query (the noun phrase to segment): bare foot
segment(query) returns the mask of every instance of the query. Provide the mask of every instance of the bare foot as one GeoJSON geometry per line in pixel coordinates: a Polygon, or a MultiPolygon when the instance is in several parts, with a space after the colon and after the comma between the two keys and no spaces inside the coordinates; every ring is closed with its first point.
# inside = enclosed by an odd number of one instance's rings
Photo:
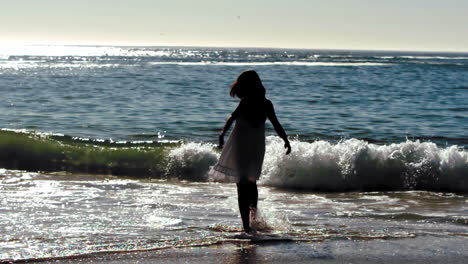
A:
{"type": "Polygon", "coordinates": [[[251,207],[250,210],[250,219],[251,223],[252,221],[256,221],[257,217],[257,208],[255,208],[251,207]]]}

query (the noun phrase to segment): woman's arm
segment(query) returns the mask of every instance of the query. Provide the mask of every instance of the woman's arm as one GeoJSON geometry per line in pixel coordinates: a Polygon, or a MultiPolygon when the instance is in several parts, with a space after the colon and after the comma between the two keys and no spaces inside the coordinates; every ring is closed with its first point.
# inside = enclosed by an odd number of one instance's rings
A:
{"type": "Polygon", "coordinates": [[[235,119],[235,117],[234,115],[230,115],[226,121],[224,127],[220,133],[219,136],[219,143],[218,148],[222,148],[224,145],[224,136],[225,134],[230,128],[235,119]]]}
{"type": "Polygon", "coordinates": [[[237,107],[228,118],[225,123],[224,127],[220,133],[219,136],[219,145],[216,147],[221,148],[224,146],[224,136],[225,134],[230,128],[237,117],[244,108],[244,103],[241,99],[241,101],[237,107]]]}
{"type": "Polygon", "coordinates": [[[279,137],[283,139],[285,143],[284,147],[287,148],[286,156],[287,155],[291,152],[291,147],[285,131],[276,116],[273,105],[269,100],[269,105],[267,113],[267,116],[270,121],[272,124],[279,137]]]}

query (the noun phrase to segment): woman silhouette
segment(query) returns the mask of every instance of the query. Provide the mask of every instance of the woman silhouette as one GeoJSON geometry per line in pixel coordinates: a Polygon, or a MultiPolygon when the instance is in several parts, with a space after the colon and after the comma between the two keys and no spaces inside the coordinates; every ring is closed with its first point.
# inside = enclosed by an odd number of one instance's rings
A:
{"type": "Polygon", "coordinates": [[[251,69],[240,74],[235,82],[231,85],[230,94],[233,97],[237,96],[241,101],[235,110],[228,118],[222,131],[219,136],[219,148],[224,148],[217,163],[214,167],[214,171],[215,177],[226,176],[232,181],[237,182],[238,198],[238,202],[244,230],[247,234],[251,232],[250,223],[250,218],[255,219],[257,211],[258,192],[256,182],[260,178],[265,151],[265,122],[267,117],[273,125],[276,132],[285,142],[284,146],[287,150],[286,154],[291,153],[291,146],[284,130],[277,118],[271,101],[265,98],[265,89],[257,73],[251,69]],[[236,121],[235,126],[225,146],[224,145],[224,136],[231,126],[234,121],[236,121]]]}

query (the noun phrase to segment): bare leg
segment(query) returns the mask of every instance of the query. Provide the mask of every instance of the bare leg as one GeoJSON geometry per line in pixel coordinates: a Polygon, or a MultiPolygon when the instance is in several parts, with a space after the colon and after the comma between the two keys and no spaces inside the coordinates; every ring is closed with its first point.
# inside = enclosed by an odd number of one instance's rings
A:
{"type": "Polygon", "coordinates": [[[238,190],[238,199],[240,212],[245,232],[249,233],[252,231],[250,227],[250,217],[252,208],[254,208],[253,215],[255,220],[256,211],[258,196],[257,186],[255,181],[252,182],[247,180],[248,181],[242,181],[237,184],[238,190]]]}
{"type": "Polygon", "coordinates": [[[249,199],[250,197],[249,206],[252,208],[257,208],[258,198],[258,189],[256,183],[257,182],[249,182],[249,199]]]}
{"type": "Polygon", "coordinates": [[[248,186],[249,190],[249,216],[250,221],[256,221],[257,219],[257,211],[258,195],[258,191],[257,187],[256,182],[249,182],[248,186]]]}
{"type": "Polygon", "coordinates": [[[238,203],[242,221],[244,230],[247,234],[251,231],[250,229],[249,212],[250,214],[249,205],[249,201],[250,203],[248,186],[249,187],[247,183],[239,183],[237,184],[238,196],[238,203]]]}

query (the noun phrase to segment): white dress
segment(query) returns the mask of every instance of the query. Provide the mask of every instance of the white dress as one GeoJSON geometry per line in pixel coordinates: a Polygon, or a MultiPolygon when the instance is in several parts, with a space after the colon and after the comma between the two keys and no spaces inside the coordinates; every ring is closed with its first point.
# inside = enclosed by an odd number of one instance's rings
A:
{"type": "Polygon", "coordinates": [[[259,124],[254,126],[244,118],[240,116],[235,121],[235,125],[223,149],[219,159],[211,172],[213,178],[219,180],[238,183],[241,182],[258,180],[261,174],[263,161],[265,152],[265,121],[259,124]]]}

